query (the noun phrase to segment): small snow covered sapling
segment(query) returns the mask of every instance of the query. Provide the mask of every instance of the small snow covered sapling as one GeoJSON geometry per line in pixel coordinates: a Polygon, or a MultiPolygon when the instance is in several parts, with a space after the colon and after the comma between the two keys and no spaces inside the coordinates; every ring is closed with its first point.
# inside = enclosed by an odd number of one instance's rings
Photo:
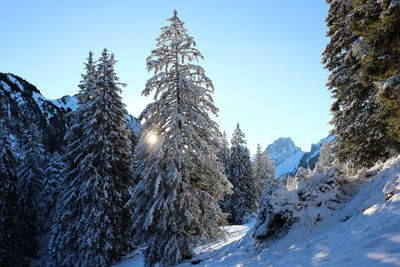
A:
{"type": "Polygon", "coordinates": [[[338,174],[335,165],[321,170],[312,171],[308,169],[300,168],[295,177],[288,177],[286,185],[277,185],[275,191],[271,192],[264,192],[256,223],[254,229],[253,236],[258,239],[275,238],[284,234],[291,228],[294,223],[299,222],[309,225],[314,225],[320,221],[338,207],[342,193],[338,179],[338,174]]]}

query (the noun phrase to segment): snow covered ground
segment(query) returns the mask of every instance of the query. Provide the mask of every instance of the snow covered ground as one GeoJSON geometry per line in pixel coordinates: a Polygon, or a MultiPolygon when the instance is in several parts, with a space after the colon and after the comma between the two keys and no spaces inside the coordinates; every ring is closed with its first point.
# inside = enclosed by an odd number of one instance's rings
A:
{"type": "MultiPolygon", "coordinates": [[[[250,225],[225,227],[230,236],[225,241],[198,249],[203,252],[193,259],[180,265],[181,267],[194,266],[224,266],[344,266],[400,266],[400,158],[395,158],[369,171],[373,175],[365,179],[365,183],[361,185],[359,190],[349,202],[343,208],[324,220],[316,226],[311,228],[303,225],[297,225],[285,236],[278,240],[265,242],[258,244],[251,236],[250,225]],[[392,181],[393,195],[389,200],[385,201],[383,190],[388,181],[392,181]]],[[[116,266],[123,267],[142,266],[143,261],[141,256],[138,252],[136,256],[116,266]]]]}
{"type": "MultiPolygon", "coordinates": [[[[196,254],[202,255],[209,252],[219,249],[231,243],[239,240],[246,235],[246,234],[253,225],[255,221],[252,221],[245,225],[239,225],[225,226],[224,229],[227,234],[226,239],[220,242],[203,246],[196,248],[196,254]]],[[[116,267],[136,267],[143,266],[143,252],[144,248],[141,248],[126,256],[126,260],[121,263],[113,266],[116,267]]],[[[194,260],[190,261],[191,262],[194,260]]]]}

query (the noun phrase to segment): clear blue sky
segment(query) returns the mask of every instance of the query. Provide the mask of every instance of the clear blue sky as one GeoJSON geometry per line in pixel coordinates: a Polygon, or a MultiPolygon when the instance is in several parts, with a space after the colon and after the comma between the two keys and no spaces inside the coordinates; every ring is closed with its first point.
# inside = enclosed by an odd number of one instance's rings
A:
{"type": "Polygon", "coordinates": [[[115,53],[118,62],[116,68],[121,81],[127,84],[123,96],[129,112],[136,117],[152,98],[141,96],[141,91],[151,74],[147,72],[145,60],[155,46],[155,38],[160,34],[160,27],[166,25],[165,19],[171,16],[175,7],[206,59],[200,63],[204,67],[208,76],[213,80],[215,87],[215,101],[220,110],[218,121],[222,130],[226,130],[230,138],[237,121],[246,135],[250,150],[254,153],[257,142],[264,148],[277,138],[290,136],[304,150],[309,150],[311,144],[326,136],[331,126],[327,123],[330,119],[329,107],[332,101],[325,86],[328,73],[321,65],[321,54],[327,42],[324,19],[327,11],[326,1],[281,1],[263,0],[241,1],[213,0],[191,1],[186,0],[112,1],[80,1],[76,0],[64,1],[39,0],[31,1],[9,1],[1,0],[0,71],[15,73],[37,86],[45,97],[58,98],[64,95],[77,93],[84,62],[90,49],[98,56],[104,47],[115,53]]]}

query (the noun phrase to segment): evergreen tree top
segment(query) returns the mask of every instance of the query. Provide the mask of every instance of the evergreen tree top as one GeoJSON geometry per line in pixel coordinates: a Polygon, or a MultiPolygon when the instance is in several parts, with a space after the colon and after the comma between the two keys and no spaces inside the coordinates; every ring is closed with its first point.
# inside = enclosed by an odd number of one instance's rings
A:
{"type": "Polygon", "coordinates": [[[233,147],[242,146],[244,146],[246,143],[245,139],[245,135],[241,129],[239,123],[237,123],[237,125],[234,131],[232,138],[231,143],[233,147]]]}
{"type": "Polygon", "coordinates": [[[148,71],[154,71],[155,74],[162,73],[167,73],[171,71],[176,72],[182,67],[181,64],[187,65],[191,68],[200,73],[204,73],[203,67],[187,64],[195,60],[203,59],[201,52],[195,48],[196,44],[193,38],[188,33],[183,21],[181,21],[177,14],[176,9],[173,16],[167,19],[170,23],[169,25],[161,28],[161,34],[156,40],[156,49],[152,50],[151,54],[147,59],[147,67],[148,71]]]}
{"type": "Polygon", "coordinates": [[[257,149],[256,154],[259,155],[262,153],[261,147],[260,144],[257,144],[257,149]]]}
{"type": "Polygon", "coordinates": [[[96,71],[96,62],[93,58],[93,52],[89,50],[89,55],[86,63],[84,63],[86,73],[85,74],[81,74],[82,78],[79,85],[78,86],[80,89],[78,96],[78,99],[80,104],[85,103],[87,99],[89,99],[91,93],[95,88],[97,72],[96,71]]]}

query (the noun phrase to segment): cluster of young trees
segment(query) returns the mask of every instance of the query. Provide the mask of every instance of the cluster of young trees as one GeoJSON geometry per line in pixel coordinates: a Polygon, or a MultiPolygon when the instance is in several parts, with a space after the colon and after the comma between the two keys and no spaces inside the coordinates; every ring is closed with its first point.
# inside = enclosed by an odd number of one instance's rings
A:
{"type": "Polygon", "coordinates": [[[21,140],[17,140],[10,134],[8,125],[4,119],[5,117],[4,110],[0,107],[0,176],[1,180],[0,193],[0,266],[23,266],[29,263],[31,258],[35,257],[39,247],[39,241],[41,233],[41,225],[46,218],[41,214],[43,205],[42,192],[44,186],[43,182],[45,177],[44,168],[47,156],[43,146],[43,137],[40,132],[34,125],[23,131],[23,136],[21,140]]]}
{"type": "Polygon", "coordinates": [[[250,152],[246,145],[245,135],[241,129],[238,123],[231,138],[231,148],[226,138],[225,132],[223,144],[218,154],[219,159],[225,167],[225,173],[229,180],[233,186],[233,193],[230,195],[226,195],[220,205],[222,209],[227,215],[228,222],[232,224],[244,224],[252,215],[256,214],[259,205],[259,201],[261,194],[265,187],[269,186],[275,179],[275,168],[272,160],[268,153],[262,151],[260,145],[258,145],[256,154],[252,161],[250,157],[250,152]]]}
{"type": "Polygon", "coordinates": [[[397,1],[385,0],[327,0],[329,11],[326,21],[330,40],[323,54],[323,62],[330,73],[327,85],[334,99],[331,109],[333,116],[332,123],[334,127],[333,133],[336,137],[335,148],[338,159],[342,162],[350,162],[357,168],[370,166],[378,160],[383,160],[400,151],[400,104],[399,100],[400,72],[399,52],[400,40],[400,6],[397,1]]]}

